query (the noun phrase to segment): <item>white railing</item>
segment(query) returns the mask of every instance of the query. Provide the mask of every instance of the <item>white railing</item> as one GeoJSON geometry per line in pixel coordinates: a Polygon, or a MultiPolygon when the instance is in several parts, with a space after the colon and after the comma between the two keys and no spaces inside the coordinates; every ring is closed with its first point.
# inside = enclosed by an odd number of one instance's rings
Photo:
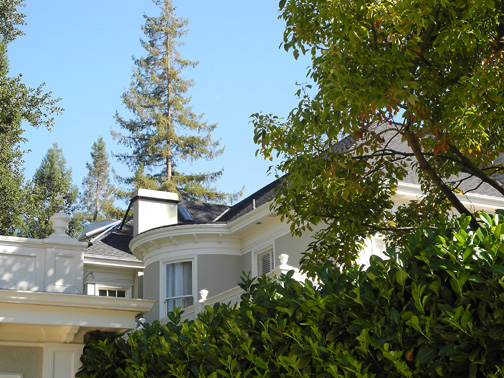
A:
{"type": "Polygon", "coordinates": [[[16,237],[0,236],[0,289],[30,291],[82,294],[83,290],[83,252],[86,244],[69,237],[64,233],[70,218],[64,214],[55,214],[51,219],[55,232],[46,239],[32,239],[16,237]]]}

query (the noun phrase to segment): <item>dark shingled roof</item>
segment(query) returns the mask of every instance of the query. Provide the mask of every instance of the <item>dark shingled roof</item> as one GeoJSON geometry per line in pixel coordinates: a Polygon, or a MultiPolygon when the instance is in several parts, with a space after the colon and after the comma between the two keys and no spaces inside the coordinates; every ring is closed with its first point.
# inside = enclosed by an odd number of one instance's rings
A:
{"type": "Polygon", "coordinates": [[[178,205],[185,207],[194,220],[194,222],[185,222],[188,223],[194,223],[198,224],[205,223],[211,223],[218,217],[222,214],[229,209],[229,206],[204,203],[200,202],[194,202],[183,200],[178,205]]]}
{"type": "Polygon", "coordinates": [[[129,249],[129,242],[131,241],[133,232],[133,222],[132,220],[123,225],[122,229],[117,228],[98,239],[93,241],[84,251],[85,257],[94,257],[139,262],[129,249]]]}
{"type": "Polygon", "coordinates": [[[246,214],[256,208],[274,199],[276,186],[279,184],[281,179],[277,179],[236,204],[229,209],[218,221],[228,222],[232,221],[246,214]]]}

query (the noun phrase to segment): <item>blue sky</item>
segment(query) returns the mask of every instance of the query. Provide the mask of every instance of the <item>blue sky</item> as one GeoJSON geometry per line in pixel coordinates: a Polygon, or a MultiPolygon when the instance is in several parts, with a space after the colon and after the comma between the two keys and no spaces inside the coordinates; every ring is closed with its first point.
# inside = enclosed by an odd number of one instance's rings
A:
{"type": "MultiPolygon", "coordinates": [[[[116,110],[127,117],[127,110],[122,106],[120,95],[129,86],[133,64],[131,57],[144,55],[138,40],[142,37],[143,14],[159,15],[158,8],[149,0],[95,0],[79,1],[57,0],[25,0],[26,5],[23,9],[28,25],[21,29],[27,34],[19,38],[8,47],[11,75],[22,73],[26,84],[34,87],[43,82],[54,97],[62,97],[60,104],[66,111],[56,118],[55,127],[50,131],[28,127],[25,135],[29,140],[25,147],[32,151],[25,155],[25,176],[31,178],[49,147],[55,142],[62,148],[68,164],[72,169],[74,182],[80,187],[86,172],[85,165],[90,159],[91,144],[100,136],[104,137],[109,152],[119,152],[120,148],[110,135],[110,127],[116,127],[113,116],[116,110]]],[[[244,197],[251,194],[274,179],[266,173],[270,163],[255,155],[256,147],[253,142],[253,127],[250,123],[250,115],[257,112],[268,113],[284,116],[298,104],[294,94],[297,89],[296,82],[305,83],[308,59],[295,59],[280,47],[284,26],[278,18],[278,2],[274,0],[175,0],[176,15],[189,19],[188,32],[181,50],[182,57],[200,62],[198,66],[185,72],[183,77],[194,80],[196,86],[190,90],[194,112],[204,113],[204,120],[219,124],[214,136],[220,139],[226,150],[222,156],[209,162],[196,162],[189,169],[196,171],[210,171],[224,168],[224,176],[216,184],[221,191],[234,192],[245,186],[244,197]]],[[[111,158],[111,164],[119,174],[128,174],[126,168],[111,158]]]]}

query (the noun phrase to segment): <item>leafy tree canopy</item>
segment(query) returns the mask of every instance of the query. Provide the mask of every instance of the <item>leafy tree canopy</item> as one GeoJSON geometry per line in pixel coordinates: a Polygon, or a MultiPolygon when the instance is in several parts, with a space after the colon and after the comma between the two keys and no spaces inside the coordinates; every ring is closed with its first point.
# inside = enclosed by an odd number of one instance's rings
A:
{"type": "Polygon", "coordinates": [[[42,126],[49,128],[53,125],[53,116],[63,110],[55,105],[59,99],[51,99],[51,93],[43,93],[43,84],[35,89],[27,87],[21,80],[21,75],[14,77],[8,77],[9,67],[7,56],[7,45],[18,36],[23,34],[16,26],[24,24],[24,14],[18,12],[18,8],[24,4],[21,0],[3,0],[0,5],[0,234],[7,235],[14,235],[19,233],[23,216],[31,211],[29,205],[31,195],[26,186],[22,171],[23,155],[21,144],[26,139],[22,136],[24,124],[28,124],[35,127],[42,126]]]}
{"type": "Polygon", "coordinates": [[[245,291],[238,306],[232,307],[224,304],[208,305],[195,321],[180,322],[180,314],[170,312],[168,324],[146,324],[144,330],[130,333],[128,340],[95,339],[88,343],[81,359],[83,366],[77,376],[82,378],[101,377],[359,377],[363,378],[418,377],[502,377],[504,372],[504,292],[502,283],[504,278],[504,217],[501,213],[494,216],[483,214],[480,219],[481,227],[476,231],[469,226],[471,219],[464,215],[447,225],[439,224],[437,230],[423,229],[409,236],[407,245],[397,250],[388,249],[389,259],[385,260],[375,256],[367,269],[354,266],[341,271],[328,264],[318,270],[319,284],[315,287],[309,280],[305,284],[294,281],[289,273],[276,282],[263,277],[255,281],[246,278],[241,285],[245,291]]]}
{"type": "Polygon", "coordinates": [[[211,185],[222,175],[223,171],[186,174],[179,169],[179,163],[192,163],[199,159],[210,160],[222,154],[224,150],[218,141],[211,139],[217,124],[209,124],[202,120],[202,115],[194,113],[190,105],[191,98],[187,93],[193,82],[182,77],[183,69],[197,66],[198,62],[183,59],[177,49],[183,43],[179,40],[186,32],[187,21],[174,15],[175,9],[170,0],[154,0],[160,9],[160,15],[156,17],[144,16],[146,21],[142,29],[146,37],[141,43],[146,52],[146,56],[134,59],[135,66],[130,88],[122,96],[123,103],[135,117],[127,120],[116,112],[116,121],[123,132],[111,130],[113,137],[132,151],[115,155],[121,161],[127,164],[135,175],[123,179],[126,183],[138,188],[157,189],[176,192],[184,199],[223,202],[236,200],[239,195],[220,192],[211,185]]]}
{"type": "Polygon", "coordinates": [[[281,17],[286,23],[283,46],[297,58],[302,53],[312,57],[308,75],[316,85],[316,92],[311,98],[302,90],[298,91],[301,101],[285,120],[269,115],[255,114],[255,140],[260,146],[260,152],[266,159],[276,155],[283,160],[276,168],[284,178],[275,203],[276,210],[290,221],[294,232],[299,233],[312,225],[325,225],[303,263],[324,262],[328,257],[346,265],[353,260],[367,235],[380,232],[399,243],[404,241],[403,235],[413,228],[432,226],[435,219],[445,217],[451,208],[470,217],[473,229],[479,227],[471,209],[463,205],[456,194],[467,193],[483,183],[503,195],[504,186],[495,178],[504,168],[495,161],[504,151],[504,1],[495,0],[418,0],[374,1],[280,0],[281,17]],[[404,179],[412,169],[426,197],[393,210],[393,198],[398,182],[404,179]],[[476,178],[476,186],[465,185],[476,178]],[[399,143],[389,143],[394,136],[399,143]]]}

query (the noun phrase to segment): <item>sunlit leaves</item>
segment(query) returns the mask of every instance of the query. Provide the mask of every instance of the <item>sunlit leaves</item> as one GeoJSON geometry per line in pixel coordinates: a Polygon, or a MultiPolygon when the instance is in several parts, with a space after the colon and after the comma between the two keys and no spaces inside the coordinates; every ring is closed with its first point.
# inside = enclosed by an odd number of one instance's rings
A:
{"type": "Polygon", "coordinates": [[[275,167],[284,184],[279,190],[275,207],[292,225],[292,230],[298,234],[306,223],[328,226],[328,230],[318,236],[310,257],[320,262],[330,256],[340,262],[353,260],[366,235],[380,231],[397,243],[403,243],[401,230],[432,225],[434,220],[446,217],[451,206],[466,214],[471,212],[452,194],[474,189],[461,186],[457,175],[462,171],[475,175],[504,194],[504,188],[489,174],[503,169],[493,161],[504,151],[504,21],[502,1],[415,0],[371,1],[286,0],[280,2],[280,17],[285,23],[283,47],[294,55],[304,54],[312,57],[308,74],[315,84],[316,92],[310,97],[299,90],[300,104],[283,121],[272,115],[254,114],[255,141],[260,147],[258,152],[268,159],[279,157],[284,160],[275,167]],[[392,210],[392,197],[399,181],[406,179],[410,172],[426,196],[392,210]],[[404,145],[391,144],[387,128],[393,130],[404,145]],[[344,143],[345,137],[353,139],[353,143],[344,143]]]}

